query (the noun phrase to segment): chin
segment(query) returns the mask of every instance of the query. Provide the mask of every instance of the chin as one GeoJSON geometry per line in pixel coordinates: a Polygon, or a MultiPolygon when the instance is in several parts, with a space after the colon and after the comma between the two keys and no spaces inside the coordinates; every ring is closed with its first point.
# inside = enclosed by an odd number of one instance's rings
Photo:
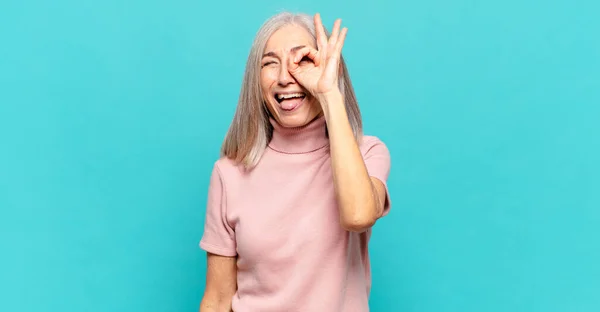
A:
{"type": "Polygon", "coordinates": [[[309,123],[313,118],[310,118],[310,116],[306,114],[302,115],[286,116],[279,116],[277,121],[284,127],[290,128],[299,127],[303,126],[309,123]]]}

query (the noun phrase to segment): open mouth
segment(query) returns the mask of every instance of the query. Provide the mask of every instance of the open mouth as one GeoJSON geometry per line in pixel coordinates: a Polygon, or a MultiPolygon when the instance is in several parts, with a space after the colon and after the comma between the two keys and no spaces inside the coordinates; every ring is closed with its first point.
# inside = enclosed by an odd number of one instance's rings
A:
{"type": "Polygon", "coordinates": [[[306,97],[306,94],[302,92],[297,92],[299,93],[285,93],[287,94],[280,93],[276,93],[275,95],[275,99],[276,99],[278,103],[282,103],[284,101],[298,99],[302,100],[303,99],[306,97]]]}
{"type": "Polygon", "coordinates": [[[299,107],[302,102],[306,97],[306,94],[303,92],[298,92],[294,93],[276,93],[275,96],[276,101],[280,104],[281,109],[288,111],[294,110],[295,108],[299,107]]]}

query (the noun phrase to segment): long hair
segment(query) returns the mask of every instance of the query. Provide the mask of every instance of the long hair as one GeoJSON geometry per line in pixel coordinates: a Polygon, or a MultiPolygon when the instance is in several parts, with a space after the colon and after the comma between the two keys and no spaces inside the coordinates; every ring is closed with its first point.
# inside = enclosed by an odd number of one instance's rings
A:
{"type": "MultiPolygon", "coordinates": [[[[236,111],[221,148],[221,156],[226,157],[243,166],[247,169],[253,168],[259,161],[272,136],[273,127],[270,123],[268,110],[265,106],[263,95],[260,86],[260,63],[267,42],[273,33],[282,27],[291,24],[302,26],[308,31],[316,42],[316,33],[312,16],[302,13],[296,14],[288,12],[282,12],[273,16],[266,21],[257,32],[248,57],[236,111]]],[[[357,101],[344,59],[340,56],[340,72],[339,87],[344,97],[349,122],[356,140],[360,140],[362,136],[362,123],[361,116],[357,101]]],[[[325,31],[329,38],[329,32],[325,31]]]]}

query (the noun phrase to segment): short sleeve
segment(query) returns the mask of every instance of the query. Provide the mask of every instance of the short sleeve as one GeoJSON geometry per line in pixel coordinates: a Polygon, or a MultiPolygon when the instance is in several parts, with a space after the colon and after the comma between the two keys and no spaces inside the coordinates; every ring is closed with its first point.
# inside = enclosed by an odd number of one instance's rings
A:
{"type": "Polygon", "coordinates": [[[226,191],[222,175],[215,163],[210,179],[206,207],[206,211],[203,235],[200,241],[199,246],[206,251],[223,256],[237,256],[234,230],[227,221],[226,196],[226,191]]]}
{"type": "Polygon", "coordinates": [[[387,180],[389,176],[391,164],[390,153],[386,145],[381,140],[376,137],[370,136],[365,136],[361,148],[366,166],[369,176],[376,178],[382,182],[385,187],[386,193],[386,200],[384,206],[383,216],[387,215],[391,207],[391,201],[389,193],[387,180]]]}

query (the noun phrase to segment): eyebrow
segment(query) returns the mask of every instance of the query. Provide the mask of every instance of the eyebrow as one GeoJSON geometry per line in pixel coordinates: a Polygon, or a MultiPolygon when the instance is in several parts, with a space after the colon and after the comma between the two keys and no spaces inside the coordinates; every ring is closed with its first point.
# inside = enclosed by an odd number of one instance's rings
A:
{"type": "MultiPolygon", "coordinates": [[[[268,57],[273,57],[278,58],[277,54],[274,52],[271,51],[266,53],[262,56],[263,58],[268,57]]],[[[291,52],[294,53],[301,49],[305,47],[305,45],[300,45],[302,46],[297,46],[290,49],[291,52]]]]}

